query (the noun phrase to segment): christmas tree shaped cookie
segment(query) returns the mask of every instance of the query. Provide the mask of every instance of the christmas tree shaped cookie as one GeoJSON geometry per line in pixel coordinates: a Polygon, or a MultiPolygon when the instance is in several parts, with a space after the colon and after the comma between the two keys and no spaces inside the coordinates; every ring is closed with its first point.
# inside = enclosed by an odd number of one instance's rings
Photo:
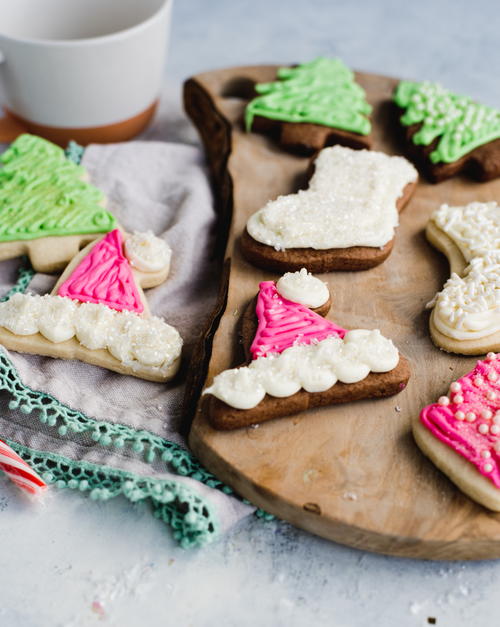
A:
{"type": "Polygon", "coordinates": [[[433,342],[439,347],[450,352],[477,355],[492,351],[500,351],[500,206],[495,202],[472,202],[465,206],[453,207],[444,204],[431,216],[426,231],[427,239],[448,257],[452,275],[428,306],[433,308],[430,320],[430,331],[433,342]]]}
{"type": "Polygon", "coordinates": [[[149,233],[138,233],[123,236],[120,230],[115,229],[98,240],[91,243],[72,260],[56,284],[50,295],[16,294],[0,305],[0,343],[11,350],[67,359],[75,359],[152,381],[165,381],[171,379],[179,369],[182,340],[176,329],[150,314],[142,288],[154,287],[165,281],[169,270],[171,251],[165,242],[149,233]]]}
{"type": "Polygon", "coordinates": [[[320,151],[314,162],[314,172],[307,189],[273,199],[249,218],[241,240],[242,253],[254,265],[278,272],[299,269],[304,266],[312,272],[328,272],[334,270],[366,270],[381,263],[390,255],[394,241],[395,229],[399,221],[399,212],[404,208],[415,188],[418,177],[416,169],[405,158],[374,151],[356,150],[340,146],[334,146],[320,151]]]}
{"type": "Polygon", "coordinates": [[[278,69],[276,82],[256,84],[255,89],[259,95],[247,105],[245,115],[246,129],[273,135],[284,146],[304,152],[311,152],[338,143],[355,148],[369,148],[371,144],[371,124],[368,116],[371,112],[371,107],[367,102],[364,90],[355,81],[354,74],[338,59],[318,58],[310,62],[293,67],[283,67],[278,69]]]}
{"type": "Polygon", "coordinates": [[[393,100],[404,112],[400,119],[401,124],[405,127],[409,151],[427,172],[431,180],[438,182],[464,171],[479,180],[486,181],[500,176],[500,111],[475,102],[471,98],[452,93],[436,83],[401,81],[396,89],[393,100]]]}
{"type": "Polygon", "coordinates": [[[323,318],[328,311],[330,302],[327,286],[304,270],[285,274],[276,284],[271,281],[261,282],[258,296],[244,315],[242,327],[243,342],[249,357],[249,364],[227,370],[215,376],[212,383],[204,392],[207,396],[207,415],[213,427],[228,430],[259,423],[275,418],[292,415],[310,408],[362,399],[390,396],[404,389],[409,378],[408,363],[399,353],[391,341],[382,336],[378,330],[347,330],[323,318]]]}
{"type": "Polygon", "coordinates": [[[116,227],[115,218],[104,207],[105,198],[101,191],[86,181],[85,169],[66,158],[61,148],[41,138],[27,134],[18,137],[0,157],[0,261],[27,253],[35,270],[43,272],[52,272],[63,268],[85,244],[116,227]]]}
{"type": "Polygon", "coordinates": [[[424,408],[413,424],[413,434],[419,447],[463,492],[479,503],[492,510],[500,512],[500,356],[490,352],[484,360],[479,361],[473,370],[450,385],[448,394],[440,397],[437,402],[424,408]]]}

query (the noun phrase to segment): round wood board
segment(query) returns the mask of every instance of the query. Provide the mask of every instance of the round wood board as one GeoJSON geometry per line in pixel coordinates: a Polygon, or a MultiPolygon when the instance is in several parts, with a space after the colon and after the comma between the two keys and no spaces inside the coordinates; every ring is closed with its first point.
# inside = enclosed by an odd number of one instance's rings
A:
{"type": "MultiPolygon", "coordinates": [[[[346,328],[379,328],[411,362],[412,374],[408,387],[399,395],[383,400],[370,400],[314,410],[234,432],[219,432],[209,427],[200,402],[190,431],[190,446],[205,466],[244,497],[273,514],[315,534],[357,548],[393,555],[432,559],[479,559],[500,557],[500,515],[492,514],[466,497],[420,453],[413,440],[410,426],[424,406],[448,391],[449,383],[472,369],[476,359],[443,353],[430,343],[426,305],[450,275],[446,259],[426,242],[424,229],[430,213],[443,203],[453,204],[500,199],[500,180],[479,184],[459,177],[434,185],[423,180],[401,216],[393,253],[381,266],[365,272],[322,274],[332,293],[333,307],[328,317],[346,328]]],[[[216,333],[208,369],[207,384],[219,372],[242,362],[237,345],[237,321],[247,302],[255,296],[260,281],[278,278],[246,263],[239,252],[238,239],[249,215],[275,196],[295,191],[308,165],[308,159],[288,154],[266,137],[243,131],[241,119],[251,83],[274,80],[276,66],[231,68],[199,75],[185,83],[185,106],[202,135],[217,188],[222,220],[228,227],[226,257],[231,259],[227,304],[216,333]]],[[[360,74],[356,75],[374,108],[374,149],[394,154],[403,152],[398,140],[396,117],[389,98],[397,81],[383,76],[360,74]]]]}

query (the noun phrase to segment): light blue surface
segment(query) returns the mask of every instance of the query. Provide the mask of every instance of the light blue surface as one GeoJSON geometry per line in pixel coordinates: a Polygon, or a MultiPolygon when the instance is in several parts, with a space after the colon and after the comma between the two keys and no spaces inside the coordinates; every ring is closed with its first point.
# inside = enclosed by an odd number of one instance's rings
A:
{"type": "MultiPolygon", "coordinates": [[[[500,594],[500,564],[496,562],[468,563],[433,563],[376,556],[335,545],[278,522],[267,524],[248,519],[216,544],[198,552],[185,552],[175,547],[162,525],[141,507],[122,502],[94,503],[73,493],[52,493],[43,507],[32,507],[21,499],[14,487],[0,478],[0,627],[83,627],[102,624],[112,626],[264,626],[327,625],[331,627],[371,626],[392,627],[428,625],[427,617],[437,617],[437,626],[496,624],[500,594]]],[[[195,136],[181,116],[177,99],[181,80],[196,72],[238,64],[287,63],[311,59],[318,55],[338,55],[353,68],[407,78],[439,80],[447,86],[499,107],[500,101],[500,4],[495,1],[440,0],[408,3],[387,1],[282,1],[176,0],[170,54],[167,68],[169,116],[176,124],[160,122],[156,128],[164,139],[195,141],[195,136]]]]}

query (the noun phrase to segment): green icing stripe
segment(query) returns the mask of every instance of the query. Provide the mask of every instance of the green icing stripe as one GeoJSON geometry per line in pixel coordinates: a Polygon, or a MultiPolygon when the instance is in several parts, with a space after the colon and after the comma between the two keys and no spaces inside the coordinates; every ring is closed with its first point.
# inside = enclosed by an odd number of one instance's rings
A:
{"type": "Polygon", "coordinates": [[[427,146],[438,138],[438,143],[430,155],[431,163],[443,162],[448,163],[454,162],[474,149],[500,137],[500,111],[475,102],[468,97],[452,93],[436,83],[401,81],[395,91],[394,100],[399,107],[406,109],[400,120],[403,125],[421,124],[421,128],[414,134],[412,140],[414,144],[427,146]]]}
{"type": "Polygon", "coordinates": [[[4,164],[0,171],[0,241],[28,240],[43,237],[106,232],[116,227],[115,217],[101,206],[103,195],[100,190],[83,180],[86,173],[83,167],[66,158],[63,150],[54,144],[33,135],[23,134],[17,138],[0,158],[0,163],[4,164]]]}
{"type": "Polygon", "coordinates": [[[245,115],[246,129],[250,130],[255,116],[288,122],[307,122],[336,128],[364,135],[370,134],[371,124],[367,117],[373,108],[367,103],[365,92],[355,81],[353,72],[339,60],[320,57],[310,62],[292,68],[288,67],[280,68],[277,73],[279,80],[275,82],[256,84],[255,89],[260,94],[247,105],[245,115]]]}

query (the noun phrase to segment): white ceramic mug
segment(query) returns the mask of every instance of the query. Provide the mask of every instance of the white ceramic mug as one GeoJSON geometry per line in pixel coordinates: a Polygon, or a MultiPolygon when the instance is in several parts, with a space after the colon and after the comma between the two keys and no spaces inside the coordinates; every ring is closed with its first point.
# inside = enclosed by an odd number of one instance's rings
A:
{"type": "Polygon", "coordinates": [[[5,117],[0,119],[0,141],[11,141],[19,133],[28,130],[64,145],[70,138],[82,143],[127,140],[142,130],[153,114],[160,91],[168,37],[172,0],[16,0],[3,3],[0,21],[0,80],[3,88],[5,117]]]}

